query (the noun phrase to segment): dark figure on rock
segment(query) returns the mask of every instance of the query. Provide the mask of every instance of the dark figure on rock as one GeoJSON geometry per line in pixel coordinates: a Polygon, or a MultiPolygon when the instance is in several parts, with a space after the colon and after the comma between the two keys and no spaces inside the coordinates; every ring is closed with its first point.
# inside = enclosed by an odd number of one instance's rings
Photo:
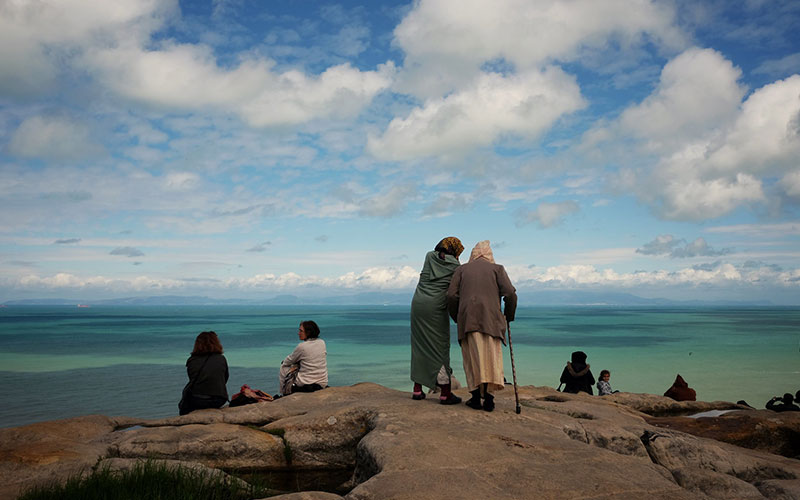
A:
{"type": "Polygon", "coordinates": [[[216,333],[212,331],[207,331],[199,334],[196,339],[193,350],[186,363],[186,367],[189,381],[184,389],[179,408],[180,415],[184,415],[198,409],[215,408],[221,408],[228,400],[226,385],[229,375],[227,361],[223,354],[223,348],[216,333]]]}
{"type": "Polygon", "coordinates": [[[773,411],[777,412],[796,411],[800,411],[800,406],[793,404],[793,396],[789,393],[785,393],[782,398],[776,396],[770,399],[766,404],[766,408],[773,411]]]}
{"type": "Polygon", "coordinates": [[[591,395],[593,392],[592,387],[595,383],[595,379],[590,369],[590,365],[586,363],[587,355],[582,351],[577,351],[572,353],[570,362],[568,362],[561,375],[560,381],[564,386],[563,392],[574,393],[585,392],[591,395]]]}
{"type": "Polygon", "coordinates": [[[688,383],[678,374],[673,385],[664,393],[664,397],[668,397],[677,401],[696,401],[696,391],[688,386],[688,383]]]}

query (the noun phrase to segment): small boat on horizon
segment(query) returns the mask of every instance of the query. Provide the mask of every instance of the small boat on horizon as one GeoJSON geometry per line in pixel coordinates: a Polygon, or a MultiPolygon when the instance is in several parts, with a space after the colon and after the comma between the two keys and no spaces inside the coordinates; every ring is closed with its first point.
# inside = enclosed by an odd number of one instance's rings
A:
{"type": "Polygon", "coordinates": [[[91,305],[83,304],[78,304],[77,307],[80,308],[89,308],[90,306],[91,305]]]}

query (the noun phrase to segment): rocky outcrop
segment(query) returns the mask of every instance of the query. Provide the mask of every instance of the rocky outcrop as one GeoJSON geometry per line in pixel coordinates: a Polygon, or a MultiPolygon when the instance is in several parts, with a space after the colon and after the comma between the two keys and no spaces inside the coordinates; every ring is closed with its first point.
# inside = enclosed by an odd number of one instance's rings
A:
{"type": "Polygon", "coordinates": [[[736,411],[716,416],[709,416],[697,418],[677,417],[647,418],[648,423],[660,427],[672,429],[737,445],[742,447],[759,450],[791,458],[800,459],[800,412],[788,412],[778,413],[768,410],[750,410],[744,411],[736,411]]]}
{"type": "Polygon", "coordinates": [[[659,396],[626,394],[603,397],[559,393],[548,387],[520,387],[522,413],[516,415],[513,391],[508,388],[497,395],[495,412],[475,411],[463,405],[442,406],[435,397],[413,402],[408,394],[372,384],[357,384],[236,408],[199,411],[186,416],[140,422],[96,416],[0,430],[0,498],[12,498],[22,487],[39,480],[62,479],[103,459],[119,468],[141,457],[221,470],[247,479],[246,473],[270,472],[295,474],[294,478],[327,477],[328,484],[308,489],[329,491],[290,493],[277,497],[295,500],[365,499],[518,498],[638,498],[661,499],[728,498],[800,498],[800,461],[653,424],[651,415],[677,415],[737,406],[729,403],[676,402],[659,396]]]}

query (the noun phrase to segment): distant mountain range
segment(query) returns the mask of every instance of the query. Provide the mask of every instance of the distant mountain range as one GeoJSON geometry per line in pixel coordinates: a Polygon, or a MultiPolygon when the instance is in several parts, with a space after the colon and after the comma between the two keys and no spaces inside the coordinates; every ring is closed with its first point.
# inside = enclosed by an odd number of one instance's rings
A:
{"type": "MultiPolygon", "coordinates": [[[[280,295],[266,299],[221,299],[202,296],[157,296],[108,299],[30,299],[12,300],[4,302],[5,306],[24,305],[75,305],[79,304],[93,306],[142,306],[269,305],[289,306],[296,305],[409,305],[414,292],[402,293],[388,293],[374,292],[323,297],[304,297],[293,295],[280,295]]],[[[519,291],[519,304],[525,306],[710,306],[768,306],[773,305],[769,300],[739,301],[721,300],[707,301],[689,300],[681,301],[659,298],[645,298],[626,293],[612,293],[583,291],[550,290],[531,292],[519,291]]]]}

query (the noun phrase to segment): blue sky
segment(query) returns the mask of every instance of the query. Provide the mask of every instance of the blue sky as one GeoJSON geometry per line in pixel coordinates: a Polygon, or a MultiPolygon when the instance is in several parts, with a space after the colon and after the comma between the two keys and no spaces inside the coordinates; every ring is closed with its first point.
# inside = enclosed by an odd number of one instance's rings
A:
{"type": "Polygon", "coordinates": [[[457,235],[468,248],[486,238],[520,291],[581,289],[680,299],[770,300],[780,304],[800,304],[800,31],[800,3],[793,1],[754,1],[539,0],[378,2],[86,0],[0,1],[0,300],[39,297],[105,298],[144,295],[203,295],[222,298],[268,298],[281,294],[323,295],[413,291],[424,255],[442,236],[457,235]]]}

